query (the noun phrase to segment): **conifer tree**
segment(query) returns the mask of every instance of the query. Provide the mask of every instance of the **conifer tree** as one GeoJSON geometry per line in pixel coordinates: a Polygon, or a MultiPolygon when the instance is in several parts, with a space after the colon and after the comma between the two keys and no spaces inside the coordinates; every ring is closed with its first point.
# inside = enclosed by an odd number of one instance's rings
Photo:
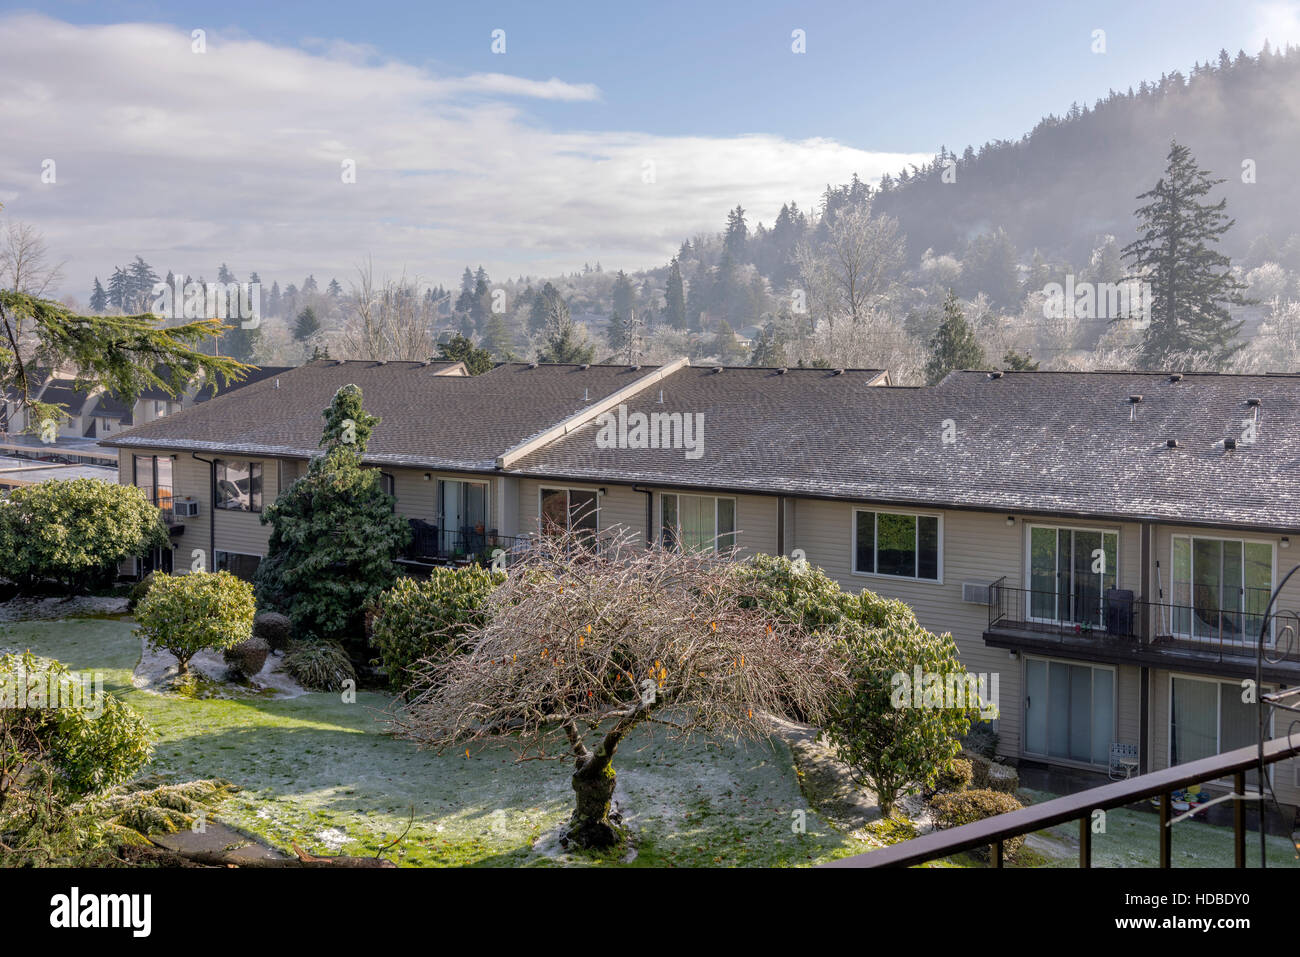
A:
{"type": "Polygon", "coordinates": [[[985,364],[984,353],[965,318],[959,302],[954,293],[950,291],[943,305],[943,317],[930,342],[931,355],[926,367],[927,380],[929,384],[937,383],[953,370],[979,368],[985,364]]]}
{"type": "Polygon", "coordinates": [[[1228,306],[1253,304],[1244,294],[1245,285],[1232,273],[1230,258],[1213,248],[1235,222],[1225,214],[1226,198],[1213,203],[1204,199],[1213,187],[1224,182],[1198,167],[1188,148],[1174,141],[1170,148],[1165,172],[1152,189],[1137,198],[1150,201],[1136,210],[1139,237],[1122,250],[1131,278],[1151,284],[1150,320],[1142,342],[1142,363],[1152,369],[1184,356],[1203,357],[1220,367],[1242,347],[1235,340],[1244,322],[1232,319],[1228,306]]]}

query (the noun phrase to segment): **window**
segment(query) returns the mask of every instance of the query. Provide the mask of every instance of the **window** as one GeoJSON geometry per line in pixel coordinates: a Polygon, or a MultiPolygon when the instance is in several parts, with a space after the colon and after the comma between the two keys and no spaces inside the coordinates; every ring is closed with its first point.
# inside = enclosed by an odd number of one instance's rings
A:
{"type": "Polygon", "coordinates": [[[260,512],[263,505],[263,467],[261,463],[229,460],[216,460],[216,507],[221,509],[260,512]]]}
{"type": "Polygon", "coordinates": [[[1118,533],[1114,531],[1031,525],[1029,529],[1028,587],[1030,591],[1030,617],[1036,621],[1103,625],[1105,620],[1104,598],[1106,590],[1117,587],[1118,557],[1118,533]]]}
{"type": "Polygon", "coordinates": [[[1170,765],[1180,764],[1254,744],[1257,740],[1258,718],[1257,705],[1242,702],[1243,687],[1239,684],[1198,678],[1171,676],[1170,721],[1170,765]]]}
{"type": "Polygon", "coordinates": [[[598,493],[593,490],[558,488],[541,488],[540,493],[540,508],[539,519],[540,529],[543,534],[561,534],[567,531],[578,531],[585,536],[594,537],[598,530],[598,493]]]}
{"type": "Polygon", "coordinates": [[[1272,590],[1274,556],[1272,543],[1189,536],[1172,536],[1172,594],[1171,625],[1175,635],[1243,642],[1257,637],[1272,590]]]}
{"type": "Polygon", "coordinates": [[[439,505],[439,524],[442,541],[441,547],[444,554],[477,554],[485,548],[488,517],[488,483],[440,479],[438,483],[439,505]]]}
{"type": "Polygon", "coordinates": [[[134,484],[145,492],[147,499],[165,513],[165,518],[169,518],[173,505],[173,489],[172,484],[173,462],[170,456],[153,456],[135,455],[133,458],[134,484]]]}
{"type": "Polygon", "coordinates": [[[1025,753],[1095,765],[1108,764],[1110,747],[1114,740],[1115,691],[1115,671],[1108,668],[1026,657],[1025,662],[1025,730],[1024,749],[1025,753]]]}
{"type": "Polygon", "coordinates": [[[670,494],[661,494],[661,518],[662,540],[665,545],[682,547],[691,550],[725,552],[730,551],[736,544],[736,500],[732,498],[670,494]]]}
{"type": "Polygon", "coordinates": [[[873,574],[922,580],[937,581],[941,579],[940,516],[855,510],[853,536],[853,572],[860,574],[873,574]]]}
{"type": "Polygon", "coordinates": [[[215,551],[215,558],[216,571],[227,571],[244,580],[252,581],[261,560],[262,556],[222,551],[215,551]]]}

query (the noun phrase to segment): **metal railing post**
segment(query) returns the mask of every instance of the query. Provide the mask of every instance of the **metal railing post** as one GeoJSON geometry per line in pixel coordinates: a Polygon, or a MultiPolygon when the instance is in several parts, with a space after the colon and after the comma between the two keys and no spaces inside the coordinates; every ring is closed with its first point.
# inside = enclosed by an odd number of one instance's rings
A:
{"type": "Polygon", "coordinates": [[[1091,838],[1090,817],[1080,817],[1079,822],[1079,867],[1086,869],[1091,868],[1091,838]]]}
{"type": "Polygon", "coordinates": [[[1234,867],[1243,869],[1246,865],[1246,807],[1244,798],[1246,787],[1246,777],[1244,772],[1237,772],[1234,776],[1234,792],[1237,796],[1234,802],[1234,867]]]}
{"type": "Polygon", "coordinates": [[[1167,790],[1160,795],[1159,823],[1160,827],[1159,858],[1159,868],[1167,869],[1172,866],[1171,847],[1172,829],[1169,824],[1171,816],[1171,796],[1167,790]]]}

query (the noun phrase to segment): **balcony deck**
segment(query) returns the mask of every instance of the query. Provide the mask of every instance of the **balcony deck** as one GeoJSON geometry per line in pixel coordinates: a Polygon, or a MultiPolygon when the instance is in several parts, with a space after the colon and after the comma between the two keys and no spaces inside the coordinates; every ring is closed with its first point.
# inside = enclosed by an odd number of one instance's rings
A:
{"type": "MultiPolygon", "coordinates": [[[[1256,674],[1257,640],[1238,628],[1212,630],[1203,623],[1233,621],[1244,617],[1232,612],[1210,611],[1133,598],[1100,599],[1095,622],[1042,621],[1027,613],[1042,597],[1037,593],[996,583],[990,588],[989,623],[983,637],[987,646],[1106,664],[1123,664],[1230,677],[1252,677],[1256,674]],[[1173,634],[1168,622],[1197,621],[1194,627],[1201,634],[1173,634]]],[[[1264,679],[1292,684],[1300,680],[1300,621],[1295,612],[1280,612],[1269,616],[1273,619],[1266,631],[1263,667],[1264,679]]],[[[1245,616],[1255,635],[1262,618],[1245,616]]]]}

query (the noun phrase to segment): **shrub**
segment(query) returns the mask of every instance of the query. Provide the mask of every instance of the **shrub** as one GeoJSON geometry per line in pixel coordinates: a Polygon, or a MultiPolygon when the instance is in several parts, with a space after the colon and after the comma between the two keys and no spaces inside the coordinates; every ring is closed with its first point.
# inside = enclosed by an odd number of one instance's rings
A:
{"type": "Polygon", "coordinates": [[[91,479],[55,479],[7,492],[4,505],[0,510],[0,567],[6,576],[26,588],[51,578],[76,591],[94,582],[111,579],[119,562],[168,544],[168,534],[158,511],[139,488],[91,479]]]}
{"type": "Polygon", "coordinates": [[[136,610],[139,632],[155,647],[171,652],[178,660],[180,673],[187,672],[189,659],[203,649],[227,649],[251,637],[255,606],[251,584],[224,570],[213,573],[196,572],[180,576],[158,576],[136,610]]]}
{"type": "Polygon", "coordinates": [[[295,643],[286,656],[285,665],[296,680],[306,688],[321,691],[342,691],[345,682],[355,682],[356,676],[350,657],[341,644],[331,641],[309,640],[295,643]]]}
{"type": "Polygon", "coordinates": [[[944,793],[962,791],[971,787],[974,780],[973,769],[971,761],[960,757],[954,757],[940,771],[933,786],[935,791],[944,793]]]}
{"type": "Polygon", "coordinates": [[[157,571],[152,571],[138,582],[132,585],[128,594],[128,611],[134,611],[137,606],[147,593],[153,582],[156,576],[162,574],[157,571]]]}
{"type": "Polygon", "coordinates": [[[0,808],[11,790],[21,782],[40,786],[47,781],[66,797],[79,797],[130,780],[151,758],[150,728],[137,713],[100,687],[91,687],[62,663],[28,653],[0,655],[0,808]],[[60,707],[51,706],[51,694],[58,695],[60,707]]]}
{"type": "Polygon", "coordinates": [[[223,657],[233,676],[251,678],[262,670],[270,651],[268,643],[260,637],[254,636],[226,650],[223,657]]]}
{"type": "Polygon", "coordinates": [[[973,781],[974,787],[1014,794],[1019,786],[1018,772],[1013,767],[984,759],[973,759],[973,781]]]}
{"type": "Polygon", "coordinates": [[[363,411],[361,390],[353,384],[340,387],[324,414],[326,422],[321,444],[327,448],[325,454],[312,459],[307,474],[292,484],[262,514],[261,521],[272,526],[267,553],[255,574],[259,605],[289,615],[296,633],[337,641],[355,641],[364,647],[364,610],[397,579],[396,559],[411,538],[408,523],[394,512],[394,498],[384,491],[379,470],[362,466],[367,440],[378,419],[363,411]]]}
{"type": "Polygon", "coordinates": [[[262,612],[255,617],[253,625],[253,634],[267,643],[268,647],[272,650],[284,650],[288,648],[292,639],[292,622],[287,616],[277,612],[262,612]]]}
{"type": "MultiPolygon", "coordinates": [[[[955,793],[938,795],[930,802],[935,814],[936,825],[941,828],[956,827],[1015,810],[1023,806],[1019,800],[1010,794],[984,789],[973,789],[955,793]]],[[[1003,841],[1003,852],[1006,859],[1011,859],[1024,842],[1024,836],[1020,835],[1003,841]]],[[[989,848],[979,848],[972,853],[982,860],[988,860],[989,848]]]]}
{"type": "Polygon", "coordinates": [[[998,735],[990,722],[981,721],[973,724],[969,732],[962,738],[961,743],[963,752],[982,756],[989,759],[996,757],[998,739],[998,735]]]}
{"type": "Polygon", "coordinates": [[[410,667],[485,623],[485,607],[488,597],[506,578],[503,572],[492,572],[477,566],[435,569],[427,580],[401,578],[376,601],[370,640],[377,649],[393,690],[402,692],[413,680],[410,667]]]}

